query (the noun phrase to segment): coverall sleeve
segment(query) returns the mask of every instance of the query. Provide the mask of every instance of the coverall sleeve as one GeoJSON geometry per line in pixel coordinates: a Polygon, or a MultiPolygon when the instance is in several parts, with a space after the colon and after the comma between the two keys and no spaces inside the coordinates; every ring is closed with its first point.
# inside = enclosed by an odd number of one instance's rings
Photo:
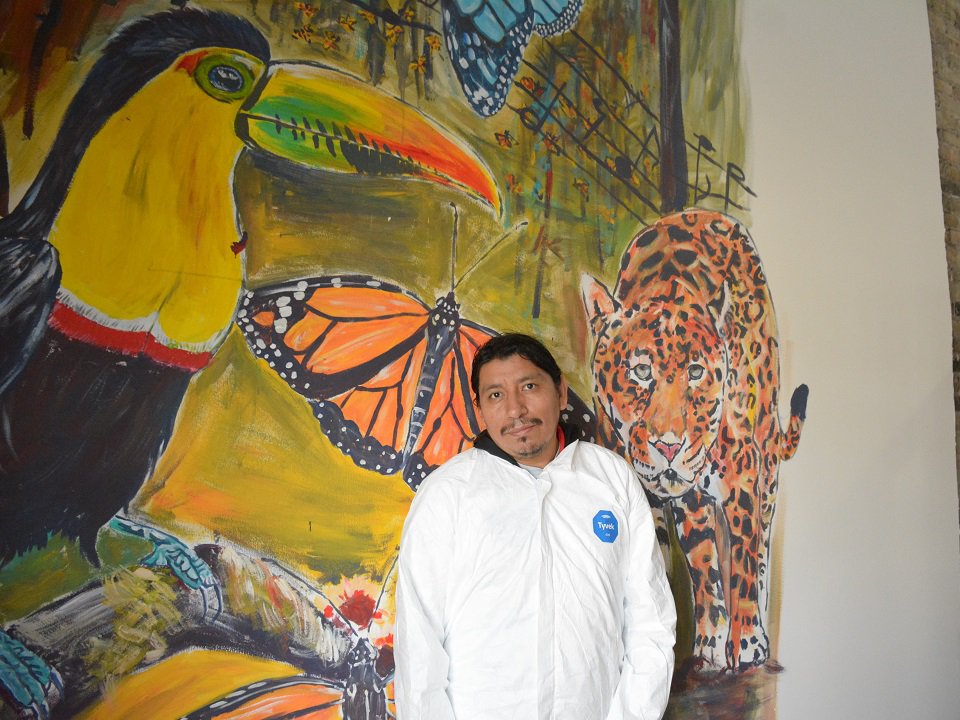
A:
{"type": "Polygon", "coordinates": [[[427,477],[412,504],[402,534],[397,580],[395,642],[395,693],[399,720],[455,720],[453,709],[447,694],[449,658],[444,647],[447,588],[453,548],[456,509],[447,492],[427,477]]]}
{"type": "Polygon", "coordinates": [[[676,613],[673,597],[668,582],[654,528],[654,521],[643,489],[635,478],[631,478],[633,492],[628,520],[630,543],[626,585],[624,635],[625,654],[620,678],[607,720],[660,720],[667,705],[674,664],[676,613]]]}

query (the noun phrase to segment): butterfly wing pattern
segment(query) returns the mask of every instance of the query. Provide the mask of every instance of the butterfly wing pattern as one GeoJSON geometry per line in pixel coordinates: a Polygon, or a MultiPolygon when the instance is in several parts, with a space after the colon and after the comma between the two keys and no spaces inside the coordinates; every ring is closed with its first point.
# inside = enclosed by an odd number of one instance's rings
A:
{"type": "Polygon", "coordinates": [[[353,275],[300,280],[247,293],[237,319],[254,353],[267,362],[292,388],[308,400],[326,436],[358,465],[386,475],[403,471],[404,480],[415,490],[424,476],[444,460],[461,451],[481,429],[469,395],[468,367],[477,348],[494,333],[461,318],[452,293],[439,299],[433,310],[404,289],[366,276],[353,275]]]}
{"type": "Polygon", "coordinates": [[[443,4],[443,28],[450,59],[464,93],[475,112],[482,116],[490,116],[502,109],[526,47],[534,32],[542,36],[553,36],[571,29],[579,16],[584,0],[449,0],[443,4]]]}
{"type": "MultiPolygon", "coordinates": [[[[359,466],[386,475],[399,473],[414,491],[432,470],[467,447],[483,428],[472,401],[468,372],[477,349],[496,332],[461,317],[453,291],[439,298],[432,309],[406,289],[363,275],[341,275],[291,281],[246,292],[236,320],[255,355],[265,361],[288,385],[308,401],[327,438],[359,466]]],[[[581,399],[572,393],[562,416],[585,439],[593,438],[594,418],[581,399]]]]}
{"type": "Polygon", "coordinates": [[[344,689],[333,683],[307,676],[295,676],[261,681],[238,689],[205,707],[194,711],[183,717],[182,720],[267,720],[293,717],[312,720],[341,720],[344,716],[342,712],[344,689]]]}
{"type": "Polygon", "coordinates": [[[294,717],[303,720],[385,720],[396,715],[392,710],[392,701],[385,692],[392,673],[386,678],[382,678],[375,669],[376,652],[365,639],[357,642],[346,663],[347,675],[344,680],[328,679],[304,675],[264,680],[237,689],[220,699],[183,717],[182,720],[289,720],[294,717]]]}

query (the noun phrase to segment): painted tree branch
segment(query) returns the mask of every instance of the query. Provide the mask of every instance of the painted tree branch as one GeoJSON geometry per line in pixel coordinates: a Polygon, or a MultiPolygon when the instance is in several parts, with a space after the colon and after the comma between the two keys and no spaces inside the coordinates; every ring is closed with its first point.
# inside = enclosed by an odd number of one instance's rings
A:
{"type": "Polygon", "coordinates": [[[678,0],[659,0],[660,24],[659,52],[660,68],[661,168],[660,184],[661,196],[661,213],[666,214],[683,209],[687,203],[687,170],[685,137],[681,97],[679,13],[678,0]]]}
{"type": "Polygon", "coordinates": [[[122,569],[11,624],[5,630],[58,670],[64,681],[64,697],[53,709],[52,718],[71,718],[98,698],[104,685],[185,650],[206,648],[231,651],[292,664],[302,672],[336,682],[344,680],[349,669],[345,665],[347,655],[355,641],[350,630],[325,617],[303,582],[278,566],[217,544],[197,547],[224,588],[225,607],[213,622],[207,622],[199,595],[177,582],[171,573],[144,568],[122,569]]]}

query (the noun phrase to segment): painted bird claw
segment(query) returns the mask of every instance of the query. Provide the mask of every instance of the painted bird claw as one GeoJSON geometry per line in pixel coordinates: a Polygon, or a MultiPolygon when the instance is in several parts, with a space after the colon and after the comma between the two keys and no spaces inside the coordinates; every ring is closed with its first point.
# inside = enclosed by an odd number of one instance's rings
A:
{"type": "Polygon", "coordinates": [[[203,621],[214,622],[219,616],[223,608],[222,590],[216,577],[208,565],[197,554],[194,550],[172,535],[156,528],[132,519],[117,515],[110,521],[110,527],[118,532],[142,538],[152,543],[154,548],[151,554],[140,560],[141,564],[150,568],[167,567],[189,589],[198,593],[202,601],[203,621]]]}
{"type": "Polygon", "coordinates": [[[19,717],[34,720],[45,720],[50,717],[51,708],[57,704],[63,695],[63,682],[59,673],[31,650],[0,628],[0,699],[18,713],[19,717]]]}

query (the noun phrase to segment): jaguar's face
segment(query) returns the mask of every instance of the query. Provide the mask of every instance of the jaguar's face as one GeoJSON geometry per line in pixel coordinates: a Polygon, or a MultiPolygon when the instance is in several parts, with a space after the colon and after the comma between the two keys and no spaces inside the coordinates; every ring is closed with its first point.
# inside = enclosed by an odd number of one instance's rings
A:
{"type": "Polygon", "coordinates": [[[679,497],[693,486],[716,439],[722,411],[724,382],[727,371],[727,357],[724,343],[707,308],[681,299],[677,301],[653,300],[640,305],[624,306],[605,319],[605,328],[599,333],[593,368],[595,391],[602,412],[606,412],[647,490],[658,497],[679,497]]]}

